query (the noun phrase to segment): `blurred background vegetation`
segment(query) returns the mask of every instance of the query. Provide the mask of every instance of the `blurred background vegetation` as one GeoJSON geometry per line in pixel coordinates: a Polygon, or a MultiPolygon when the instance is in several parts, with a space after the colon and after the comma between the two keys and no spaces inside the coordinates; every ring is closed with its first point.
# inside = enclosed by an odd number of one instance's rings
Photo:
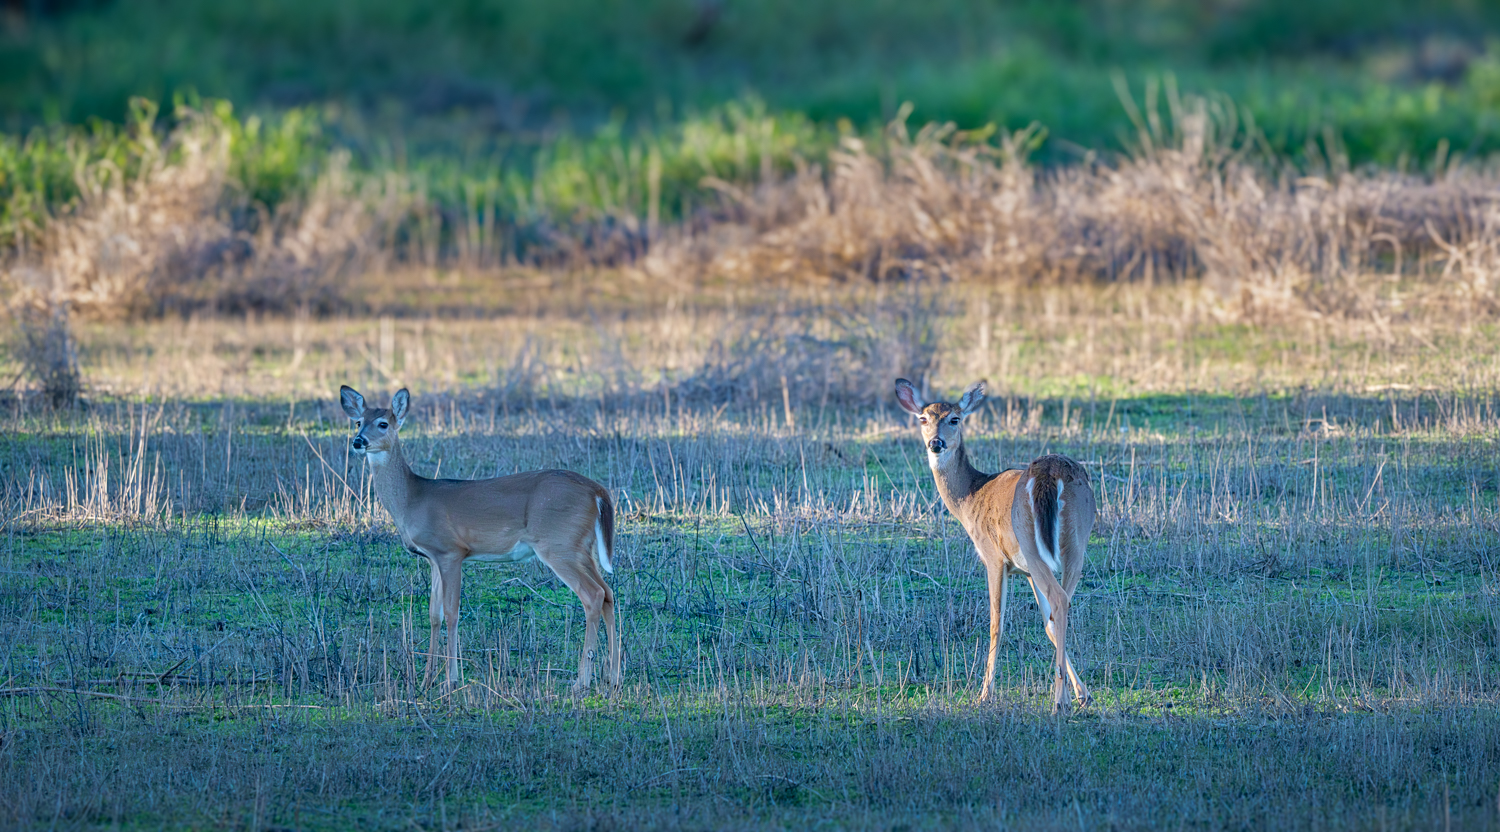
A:
{"type": "Polygon", "coordinates": [[[128,178],[142,162],[142,128],[164,136],[187,110],[209,113],[231,132],[231,193],[248,212],[303,198],[335,156],[357,173],[399,172],[419,176],[425,198],[459,216],[498,211],[512,227],[627,210],[644,217],[652,188],[663,220],[689,215],[705,196],[704,177],[742,183],[825,156],[844,133],[879,141],[881,128],[911,102],[911,124],[952,121],[962,130],[1045,128],[1031,158],[1047,166],[1129,151],[1136,130],[1127,97],[1151,119],[1169,88],[1226,101],[1262,151],[1292,164],[1432,170],[1453,158],[1484,159],[1500,148],[1500,49],[1488,37],[1500,29],[1500,4],[1475,0],[935,0],[921,4],[891,0],[454,0],[261,0],[252,4],[184,0],[4,0],[0,28],[0,246],[15,247],[48,216],[78,198],[79,168],[106,159],[128,178]]]}

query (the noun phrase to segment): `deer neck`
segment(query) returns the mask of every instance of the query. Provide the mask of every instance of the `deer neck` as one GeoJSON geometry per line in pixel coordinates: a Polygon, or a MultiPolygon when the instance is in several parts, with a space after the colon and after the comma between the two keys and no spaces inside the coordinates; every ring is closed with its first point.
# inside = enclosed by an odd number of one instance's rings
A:
{"type": "Polygon", "coordinates": [[[970,464],[964,445],[960,442],[950,450],[929,461],[939,494],[950,512],[961,520],[966,517],[965,508],[978,489],[988,478],[970,464]]]}
{"type": "Polygon", "coordinates": [[[412,472],[405,459],[399,440],[392,443],[387,451],[366,453],[366,459],[371,469],[374,489],[381,502],[400,528],[404,528],[407,511],[420,478],[412,472]]]}

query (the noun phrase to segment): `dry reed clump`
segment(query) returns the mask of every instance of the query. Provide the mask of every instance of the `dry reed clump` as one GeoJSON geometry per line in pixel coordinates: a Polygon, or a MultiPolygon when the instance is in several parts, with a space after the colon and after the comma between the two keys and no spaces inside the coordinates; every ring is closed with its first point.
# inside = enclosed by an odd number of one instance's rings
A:
{"type": "Polygon", "coordinates": [[[97,318],[125,318],[168,311],[319,308],[338,295],[337,278],[365,264],[374,250],[382,213],[394,209],[383,182],[375,180],[358,188],[348,173],[347,154],[335,154],[307,197],[286,203],[272,217],[238,204],[229,180],[230,133],[213,119],[190,115],[162,142],[148,130],[141,131],[142,159],[139,172],[128,176],[110,161],[78,165],[76,176],[81,195],[76,205],[47,224],[35,249],[15,252],[0,275],[10,285],[12,306],[51,310],[65,306],[77,314],[97,318]],[[236,222],[236,215],[254,220],[236,222]]]}
{"type": "Polygon", "coordinates": [[[940,363],[936,345],[943,340],[951,323],[953,299],[908,287],[875,296],[847,295],[825,304],[812,304],[774,311],[754,311],[732,315],[713,328],[713,336],[697,350],[696,361],[668,374],[662,385],[668,396],[695,404],[758,406],[767,402],[773,411],[789,413],[793,402],[817,402],[820,411],[830,405],[869,404],[884,400],[889,379],[905,373],[925,380],[940,363]]]}
{"type": "Polygon", "coordinates": [[[1090,163],[1048,172],[1029,167],[1024,158],[1037,137],[1035,127],[1002,137],[998,146],[970,141],[951,126],[927,125],[912,139],[899,119],[890,129],[885,157],[850,137],[830,156],[831,173],[807,166],[787,182],[746,192],[716,185],[726,195],[727,221],[738,233],[715,228],[675,243],[676,251],[657,252],[657,269],[670,266],[741,279],[890,278],[930,276],[1040,281],[1085,279],[1109,281],[1204,278],[1220,292],[1224,317],[1256,319],[1293,312],[1364,317],[1397,315],[1421,301],[1493,315],[1499,302],[1491,276],[1500,268],[1500,209],[1494,197],[1498,176],[1478,167],[1452,166],[1431,180],[1387,171],[1350,172],[1334,161],[1322,174],[1302,175],[1257,153],[1253,130],[1239,128],[1232,109],[1214,101],[1174,99],[1170,127],[1142,121],[1140,147],[1116,166],[1090,163]]]}
{"type": "Polygon", "coordinates": [[[36,385],[44,402],[54,409],[66,409],[76,403],[82,390],[77,346],[72,334],[66,306],[60,306],[50,310],[22,309],[16,319],[15,352],[21,366],[20,377],[30,378],[36,385]]]}

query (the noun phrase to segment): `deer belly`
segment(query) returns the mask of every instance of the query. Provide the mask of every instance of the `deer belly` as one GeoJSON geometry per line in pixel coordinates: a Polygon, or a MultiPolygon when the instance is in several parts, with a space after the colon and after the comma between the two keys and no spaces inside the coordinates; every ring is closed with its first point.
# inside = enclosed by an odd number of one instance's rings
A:
{"type": "Polygon", "coordinates": [[[536,552],[530,545],[524,542],[517,542],[509,551],[502,553],[474,553],[469,556],[469,560],[484,562],[495,562],[518,563],[529,561],[536,557],[536,552]]]}

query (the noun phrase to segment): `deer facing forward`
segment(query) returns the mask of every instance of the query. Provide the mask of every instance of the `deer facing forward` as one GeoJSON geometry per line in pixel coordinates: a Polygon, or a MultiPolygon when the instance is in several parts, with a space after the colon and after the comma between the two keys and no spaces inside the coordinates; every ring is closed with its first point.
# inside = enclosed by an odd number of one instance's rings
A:
{"type": "Polygon", "coordinates": [[[612,573],[614,508],[604,486],[570,470],[540,470],[481,480],[426,479],[413,473],[404,458],[398,432],[408,413],[410,396],[404,388],[393,396],[390,409],[368,407],[362,395],[345,385],[340,390],[341,405],[357,430],[350,447],[368,462],[376,494],[393,519],[405,549],[428,560],[431,571],[430,617],[431,635],[424,686],[433,683],[443,622],[447,622],[446,684],[451,687],[460,674],[458,625],[463,561],[524,562],[537,558],[549,567],[579,598],[585,610],[586,628],[575,693],[588,689],[600,619],[604,622],[611,651],[605,675],[614,688],[621,682],[621,647],[614,620],[615,598],[602,573],[612,573]]]}
{"type": "Polygon", "coordinates": [[[984,399],[984,382],[976,382],[965,391],[957,404],[942,402],[925,403],[909,380],[897,379],[895,385],[898,404],[920,422],[928,463],[943,502],[971,538],[987,573],[990,607],[990,644],[980,702],[992,697],[995,663],[1004,620],[1007,582],[1012,573],[1029,578],[1048,636],[1055,647],[1053,699],[1055,712],[1066,710],[1065,673],[1080,704],[1088,703],[1090,696],[1067,657],[1065,643],[1071,598],[1081,576],[1088,538],[1095,519],[1095,500],[1085,468],[1066,456],[1053,454],[1040,457],[1024,469],[1011,469],[996,474],[979,472],[969,462],[963,442],[963,423],[984,399]]]}

